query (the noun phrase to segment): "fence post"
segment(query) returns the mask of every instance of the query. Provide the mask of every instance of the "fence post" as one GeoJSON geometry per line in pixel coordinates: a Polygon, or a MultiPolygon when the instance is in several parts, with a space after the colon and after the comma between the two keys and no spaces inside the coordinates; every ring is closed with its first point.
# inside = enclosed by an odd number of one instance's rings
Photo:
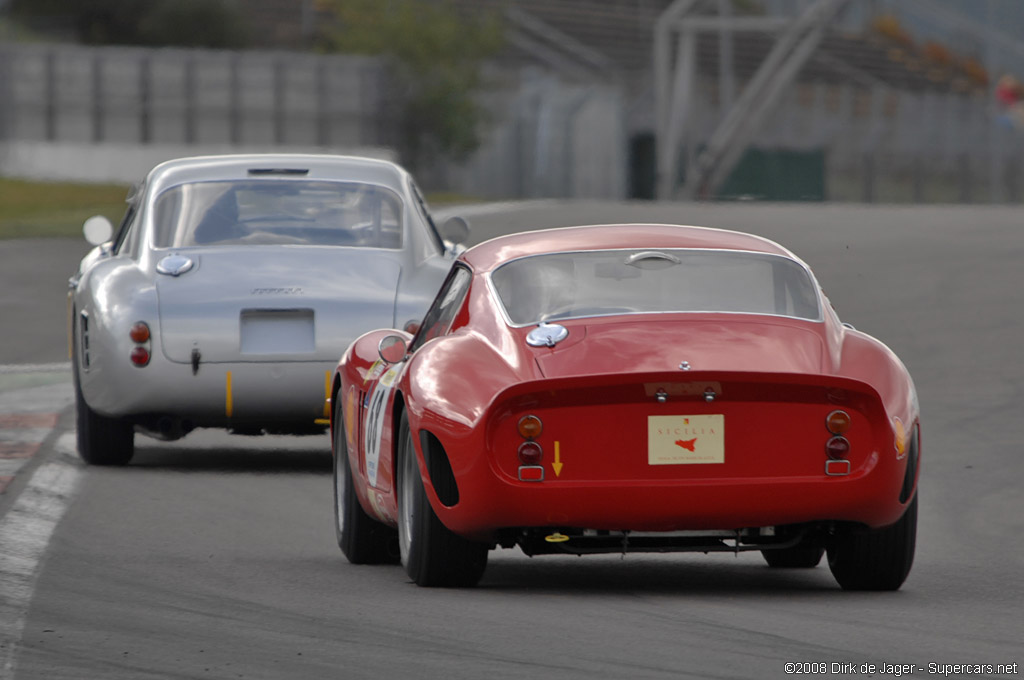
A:
{"type": "Polygon", "coordinates": [[[877,162],[877,156],[882,137],[885,132],[885,109],[888,92],[882,87],[877,86],[871,90],[869,120],[868,130],[862,142],[862,163],[863,173],[862,200],[866,203],[872,203],[876,200],[877,162]]]}
{"type": "Polygon", "coordinates": [[[966,150],[959,154],[957,166],[958,166],[959,203],[971,203],[973,199],[972,192],[972,186],[971,163],[970,155],[966,150]]]}
{"type": "Polygon", "coordinates": [[[51,142],[56,141],[57,133],[57,70],[56,66],[57,58],[56,49],[49,49],[46,54],[44,67],[45,91],[44,113],[45,123],[45,139],[51,142]]]}
{"type": "Polygon", "coordinates": [[[328,146],[330,141],[330,127],[329,94],[327,79],[326,57],[322,55],[314,56],[315,62],[316,109],[315,111],[317,132],[316,137],[317,144],[322,147],[328,146]]]}
{"type": "Polygon", "coordinates": [[[279,56],[273,61],[273,80],[272,84],[273,90],[273,138],[276,145],[284,144],[285,138],[285,82],[286,66],[283,57],[279,56]]]}
{"type": "Polygon", "coordinates": [[[242,136],[241,95],[241,83],[240,66],[241,58],[238,52],[233,52],[229,59],[229,129],[230,141],[233,146],[241,145],[242,136]]]}
{"type": "Polygon", "coordinates": [[[912,202],[916,204],[924,202],[926,164],[924,156],[928,149],[928,131],[930,120],[928,113],[929,109],[927,101],[928,97],[927,93],[923,93],[913,98],[913,117],[916,127],[906,131],[910,135],[913,148],[911,152],[912,159],[911,174],[911,192],[912,202]]]}
{"type": "Polygon", "coordinates": [[[140,113],[139,128],[140,142],[145,145],[153,142],[152,125],[152,63],[150,54],[147,52],[141,59],[139,65],[139,101],[140,113]]]}
{"type": "Polygon", "coordinates": [[[196,64],[194,55],[188,55],[184,64],[184,133],[186,145],[196,143],[197,133],[196,107],[197,93],[196,64]]]}
{"type": "Polygon", "coordinates": [[[875,153],[872,148],[863,152],[862,159],[862,202],[871,204],[875,202],[875,183],[876,179],[875,166],[875,153]]]}
{"type": "Polygon", "coordinates": [[[101,50],[95,50],[90,61],[91,73],[92,109],[92,143],[101,143],[104,138],[104,113],[103,90],[103,66],[104,62],[101,50]]]}
{"type": "Polygon", "coordinates": [[[13,52],[5,47],[0,46],[0,141],[11,139],[15,135],[12,122],[15,118],[16,109],[13,90],[12,67],[12,62],[15,57],[13,52]]]}

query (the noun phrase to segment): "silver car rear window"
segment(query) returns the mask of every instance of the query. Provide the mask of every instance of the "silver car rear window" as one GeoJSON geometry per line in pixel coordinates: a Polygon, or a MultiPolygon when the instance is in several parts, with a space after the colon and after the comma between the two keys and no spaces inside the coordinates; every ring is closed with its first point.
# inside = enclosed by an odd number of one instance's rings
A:
{"type": "Polygon", "coordinates": [[[818,321],[821,315],[817,286],[806,267],[788,257],[743,251],[692,249],[642,249],[569,252],[525,257],[503,264],[491,274],[491,282],[510,323],[519,326],[563,319],[637,313],[714,312],[748,313],[784,316],[818,321]]]}
{"type": "Polygon", "coordinates": [[[154,248],[191,246],[248,245],[328,245],[379,248],[402,248],[402,201],[395,193],[381,187],[357,183],[284,179],[262,179],[246,181],[211,181],[177,185],[161,193],[154,205],[154,248]]]}

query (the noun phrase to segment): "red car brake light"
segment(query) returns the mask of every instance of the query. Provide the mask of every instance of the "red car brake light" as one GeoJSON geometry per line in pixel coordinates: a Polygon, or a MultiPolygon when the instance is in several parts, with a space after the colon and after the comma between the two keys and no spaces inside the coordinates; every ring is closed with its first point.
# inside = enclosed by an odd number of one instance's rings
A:
{"type": "Polygon", "coordinates": [[[829,457],[834,460],[841,459],[850,453],[850,442],[845,437],[835,436],[828,440],[826,444],[826,452],[829,457]]]}
{"type": "Polygon", "coordinates": [[[133,348],[130,354],[130,359],[133,364],[140,367],[146,366],[150,360],[150,352],[144,347],[138,346],[133,348]]]}
{"type": "Polygon", "coordinates": [[[535,441],[526,441],[519,446],[518,453],[519,459],[522,465],[526,465],[531,466],[540,464],[543,457],[543,451],[541,446],[535,441]]]}

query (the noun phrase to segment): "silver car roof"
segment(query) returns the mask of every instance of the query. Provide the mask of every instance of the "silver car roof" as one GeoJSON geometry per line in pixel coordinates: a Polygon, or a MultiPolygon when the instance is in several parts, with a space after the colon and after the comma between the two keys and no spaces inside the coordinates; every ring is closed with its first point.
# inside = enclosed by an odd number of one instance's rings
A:
{"type": "Polygon", "coordinates": [[[254,179],[261,177],[289,177],[325,180],[366,182],[388,187],[403,195],[407,173],[398,165],[384,160],[352,156],[309,154],[236,154],[180,158],[161,163],[151,170],[146,181],[152,194],[158,194],[168,187],[188,182],[217,180],[254,179]]]}

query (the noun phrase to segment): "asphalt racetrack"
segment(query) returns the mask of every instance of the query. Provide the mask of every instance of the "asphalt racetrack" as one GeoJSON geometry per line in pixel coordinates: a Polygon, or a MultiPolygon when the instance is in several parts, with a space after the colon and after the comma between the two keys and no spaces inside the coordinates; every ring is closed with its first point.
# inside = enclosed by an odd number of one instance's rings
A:
{"type": "MultiPolygon", "coordinates": [[[[852,593],[839,590],[825,564],[810,570],[768,569],[759,553],[527,558],[517,550],[495,551],[480,586],[469,590],[417,589],[398,566],[351,566],[334,542],[328,438],[242,438],[201,431],[173,444],[137,437],[136,461],[122,469],[85,468],[73,453],[74,420],[69,373],[6,369],[0,376],[0,419],[34,404],[39,445],[0,496],[0,680],[87,678],[137,680],[155,678],[494,678],[778,678],[795,675],[882,677],[1013,677],[1024,663],[1024,416],[1024,215],[1020,208],[545,202],[469,209],[474,242],[505,232],[575,224],[622,222],[699,224],[763,234],[792,249],[812,267],[843,320],[883,340],[904,360],[915,379],[923,411],[923,458],[916,564],[900,592],[852,593]],[[36,522],[14,524],[35,509],[36,522]]],[[[0,365],[65,363],[64,312],[66,280],[86,250],[84,242],[0,241],[0,365]]]]}

